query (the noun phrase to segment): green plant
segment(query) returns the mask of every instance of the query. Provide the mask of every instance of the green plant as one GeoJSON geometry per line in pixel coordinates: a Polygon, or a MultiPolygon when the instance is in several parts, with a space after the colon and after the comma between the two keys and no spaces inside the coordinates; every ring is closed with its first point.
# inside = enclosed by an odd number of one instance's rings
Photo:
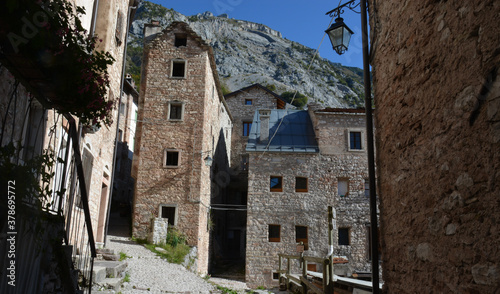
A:
{"type": "Polygon", "coordinates": [[[130,274],[127,272],[126,272],[124,277],[123,282],[130,282],[130,274]]]}
{"type": "Polygon", "coordinates": [[[1,44],[6,46],[2,50],[16,52],[32,62],[46,77],[54,88],[43,93],[33,93],[38,98],[44,98],[54,108],[63,113],[70,113],[78,116],[84,125],[94,125],[98,127],[103,123],[111,126],[114,101],[107,98],[109,83],[108,67],[115,61],[109,52],[100,51],[96,49],[98,38],[89,34],[82,25],[80,18],[86,12],[83,7],[76,6],[67,0],[7,0],[0,13],[1,25],[3,29],[0,33],[0,39],[11,41],[1,44]],[[32,21],[33,33],[27,34],[25,30],[26,20],[32,21]]]}
{"type": "Polygon", "coordinates": [[[221,293],[233,294],[237,294],[238,292],[232,289],[229,289],[229,288],[218,285],[216,285],[217,289],[221,291],[223,292],[221,293]]]}
{"type": "Polygon", "coordinates": [[[169,226],[168,228],[166,240],[166,244],[170,245],[175,248],[177,245],[181,244],[185,244],[186,240],[186,238],[177,228],[173,226],[169,226]]]}
{"type": "Polygon", "coordinates": [[[122,261],[128,258],[131,258],[131,256],[129,256],[125,253],[123,252],[118,253],[120,254],[120,256],[119,260],[122,261]]]}

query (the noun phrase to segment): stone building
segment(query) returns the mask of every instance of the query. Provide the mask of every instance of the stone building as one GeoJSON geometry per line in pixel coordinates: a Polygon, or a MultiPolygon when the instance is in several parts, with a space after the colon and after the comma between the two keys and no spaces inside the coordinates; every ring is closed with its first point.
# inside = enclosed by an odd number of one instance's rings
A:
{"type": "MultiPolygon", "coordinates": [[[[31,159],[47,151],[53,152],[54,165],[45,167],[51,174],[50,179],[43,184],[50,195],[43,202],[44,209],[33,214],[34,218],[26,223],[37,223],[57,213],[64,216],[63,222],[58,224],[49,236],[43,236],[43,232],[25,234],[24,245],[18,247],[19,265],[33,253],[36,258],[24,263],[31,269],[19,268],[19,273],[24,273],[18,282],[21,286],[15,290],[25,293],[38,293],[43,290],[35,288],[45,286],[44,291],[53,292],[61,291],[71,293],[70,288],[79,287],[71,284],[70,279],[52,283],[40,274],[50,266],[39,260],[61,255],[61,246],[67,246],[66,251],[73,252],[73,260],[85,258],[84,262],[74,263],[84,267],[76,268],[84,275],[89,275],[91,247],[104,243],[110,194],[110,180],[112,174],[118,111],[112,109],[111,116],[114,122],[99,129],[89,125],[77,124],[82,121],[71,111],[61,111],[56,100],[70,100],[75,97],[58,96],[61,87],[75,87],[76,81],[62,76],[61,72],[71,72],[70,68],[78,68],[80,60],[71,59],[71,52],[55,52],[50,50],[62,46],[58,38],[46,38],[39,42],[46,32],[50,37],[60,35],[62,31],[57,32],[48,26],[53,19],[49,17],[61,7],[51,8],[50,4],[22,0],[20,12],[25,14],[20,23],[5,23],[6,16],[2,15],[0,43],[1,83],[0,111],[3,123],[0,143],[2,147],[14,142],[24,150],[11,162],[22,166],[31,159]],[[29,52],[41,44],[45,45],[43,58],[31,59],[29,52]],[[29,240],[44,240],[42,254],[34,253],[39,248],[33,249],[29,240]],[[83,166],[85,188],[78,184],[79,166],[83,166]],[[62,59],[66,70],[56,69],[57,73],[51,72],[51,64],[58,64],[62,59]],[[70,124],[74,120],[78,129],[70,138],[70,124]],[[76,164],[75,153],[81,154],[82,165],[76,164]],[[9,34],[22,42],[7,42],[9,34]],[[85,205],[81,202],[83,193],[87,194],[85,205]],[[50,288],[63,284],[65,290],[50,288]],[[11,124],[17,126],[10,130],[4,127],[11,124]],[[57,242],[52,243],[47,238],[56,238],[57,242]]],[[[76,0],[68,2],[84,8],[86,14],[75,14],[86,31],[85,35],[96,36],[100,41],[96,46],[96,50],[107,52],[116,60],[106,69],[109,76],[109,87],[105,96],[106,101],[119,99],[126,34],[133,10],[129,8],[139,3],[135,0],[89,1],[76,0]]],[[[18,13],[18,7],[5,8],[3,2],[0,10],[18,13]]],[[[70,51],[84,51],[88,55],[88,48],[72,47],[70,51]]],[[[4,280],[0,278],[0,292],[7,293],[4,287],[4,280]]],[[[60,262],[57,266],[62,272],[66,269],[60,262]]],[[[19,222],[24,220],[20,215],[19,222]]]]}
{"type": "Polygon", "coordinates": [[[499,232],[500,216],[500,88],[499,77],[500,59],[498,18],[500,7],[499,1],[391,1],[370,1],[371,49],[376,107],[377,173],[380,191],[381,229],[384,285],[386,293],[497,293],[500,286],[500,236],[499,232]]]}
{"type": "MultiPolygon", "coordinates": [[[[347,109],[319,109],[311,104],[309,110],[261,109],[254,116],[246,150],[249,155],[246,272],[246,282],[251,287],[265,286],[269,287],[278,285],[278,253],[293,255],[297,255],[297,244],[303,241],[305,248],[305,255],[323,257],[329,252],[327,206],[333,206],[336,211],[336,222],[337,226],[334,230],[334,255],[342,256],[348,259],[349,266],[336,274],[349,275],[354,271],[369,271],[368,239],[369,205],[367,186],[367,161],[364,129],[365,119],[364,110],[347,109]]],[[[308,269],[321,271],[319,265],[308,269]]]]}
{"type": "Polygon", "coordinates": [[[115,165],[115,170],[113,184],[111,212],[119,212],[120,216],[125,217],[130,217],[133,198],[134,181],[131,175],[132,163],[135,138],[135,134],[138,109],[138,100],[139,94],[135,87],[135,83],[129,74],[124,81],[124,86],[122,100],[118,109],[120,114],[115,165]]]}
{"type": "Polygon", "coordinates": [[[186,23],[175,22],[162,31],[160,26],[155,24],[145,25],[145,39],[136,136],[132,174],[135,180],[135,189],[133,213],[133,236],[140,238],[145,238],[152,233],[151,223],[154,218],[167,218],[169,224],[174,225],[187,236],[188,244],[197,248],[198,256],[196,271],[205,275],[208,271],[209,250],[211,221],[209,209],[212,197],[225,192],[224,187],[218,187],[213,176],[229,168],[231,133],[231,115],[221,92],[212,49],[186,23]],[[213,159],[212,166],[207,165],[208,159],[213,159]]]}
{"type": "Polygon", "coordinates": [[[197,248],[198,260],[196,271],[203,274],[212,272],[218,264],[230,261],[246,267],[246,282],[252,287],[277,285],[276,273],[279,253],[295,254],[297,242],[304,242],[309,256],[325,256],[329,250],[327,216],[328,205],[336,208],[338,228],[335,234],[334,254],[347,258],[350,264],[338,274],[349,275],[355,271],[369,271],[368,239],[369,207],[367,185],[367,163],[364,132],[365,118],[363,110],[321,109],[311,104],[308,111],[285,110],[286,102],[278,95],[257,83],[222,97],[211,49],[186,23],[175,22],[163,30],[156,24],[145,25],[145,43],[132,174],[135,180],[135,191],[133,207],[133,236],[159,240],[161,221],[174,225],[188,237],[188,244],[197,248]],[[283,188],[277,192],[269,184],[277,180],[283,188]],[[214,159],[211,167],[205,165],[204,160],[208,155],[214,159]],[[270,114],[266,122],[262,121],[261,110],[270,114]],[[261,133],[267,129],[266,139],[261,133]]]}
{"type": "Polygon", "coordinates": [[[220,185],[226,187],[226,192],[212,200],[212,214],[215,225],[213,235],[212,247],[213,263],[216,264],[230,260],[243,268],[245,261],[246,235],[246,215],[248,180],[248,154],[245,150],[255,111],[261,108],[275,109],[284,108],[285,103],[280,96],[259,84],[255,84],[225,95],[225,99],[233,117],[231,149],[231,166],[229,173],[219,172],[217,179],[220,185]]]}

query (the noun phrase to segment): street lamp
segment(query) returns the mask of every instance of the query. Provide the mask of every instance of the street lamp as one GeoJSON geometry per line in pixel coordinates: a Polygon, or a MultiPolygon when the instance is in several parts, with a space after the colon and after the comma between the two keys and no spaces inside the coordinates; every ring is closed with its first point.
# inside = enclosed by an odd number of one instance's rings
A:
{"type": "Polygon", "coordinates": [[[326,13],[328,15],[332,17],[337,17],[336,22],[326,31],[330,37],[334,50],[339,54],[346,52],[350,34],[347,38],[346,32],[352,32],[343,22],[340,16],[346,7],[353,11],[360,4],[362,35],[363,68],[364,74],[365,102],[366,122],[367,144],[368,167],[370,191],[370,211],[371,253],[372,259],[371,263],[372,273],[372,293],[379,294],[379,263],[378,258],[379,254],[378,249],[378,232],[377,205],[375,172],[374,149],[373,118],[372,119],[371,85],[369,67],[369,51],[367,21],[367,11],[366,0],[361,0],[356,4],[356,0],[351,0],[326,13]]]}
{"type": "Polygon", "coordinates": [[[343,21],[343,18],[339,17],[335,19],[335,22],[330,27],[330,28],[325,31],[328,35],[332,44],[333,49],[340,55],[341,55],[347,51],[350,39],[353,33],[351,29],[347,27],[343,21]]]}
{"type": "Polygon", "coordinates": [[[213,161],[212,157],[210,157],[209,155],[204,158],[205,164],[207,166],[212,166],[213,161]]]}

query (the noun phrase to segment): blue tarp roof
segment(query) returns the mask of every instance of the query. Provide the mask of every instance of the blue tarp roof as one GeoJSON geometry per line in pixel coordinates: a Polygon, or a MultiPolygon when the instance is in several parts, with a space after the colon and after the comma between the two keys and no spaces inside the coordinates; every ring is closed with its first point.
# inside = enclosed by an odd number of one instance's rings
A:
{"type": "Polygon", "coordinates": [[[269,123],[269,139],[273,138],[268,147],[268,142],[264,143],[260,142],[260,116],[258,111],[255,113],[246,149],[247,152],[257,151],[282,152],[311,153],[319,153],[319,148],[315,136],[311,120],[307,111],[303,110],[272,109],[270,114],[269,123]]]}

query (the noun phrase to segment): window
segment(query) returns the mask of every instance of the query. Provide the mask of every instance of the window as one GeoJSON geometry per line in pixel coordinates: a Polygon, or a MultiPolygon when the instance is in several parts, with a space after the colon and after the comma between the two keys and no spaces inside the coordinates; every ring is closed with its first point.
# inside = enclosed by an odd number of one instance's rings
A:
{"type": "Polygon", "coordinates": [[[349,228],[339,228],[338,231],[338,245],[350,245],[349,228]]]}
{"type": "Polygon", "coordinates": [[[245,105],[252,105],[253,103],[252,99],[245,99],[245,105]]]}
{"type": "Polygon", "coordinates": [[[308,178],[304,177],[296,177],[295,190],[297,192],[308,192],[308,178]]]}
{"type": "Polygon", "coordinates": [[[269,225],[269,230],[268,228],[269,234],[269,242],[280,242],[280,225],[269,225]]]}
{"type": "Polygon", "coordinates": [[[365,197],[370,197],[370,189],[369,180],[367,179],[366,178],[364,183],[365,191],[365,197]]]}
{"type": "Polygon", "coordinates": [[[282,184],[282,177],[280,176],[271,176],[270,179],[270,191],[273,192],[281,192],[283,191],[282,184]]]}
{"type": "Polygon", "coordinates": [[[305,226],[295,226],[296,232],[296,242],[298,243],[302,242],[304,245],[304,250],[308,250],[308,228],[305,226]]]}
{"type": "Polygon", "coordinates": [[[169,101],[168,112],[168,119],[171,121],[182,121],[183,119],[183,117],[184,103],[179,101],[171,101],[170,103],[169,101]]]}
{"type": "Polygon", "coordinates": [[[175,47],[187,46],[187,35],[185,34],[175,34],[175,44],[174,42],[175,47]]]}
{"type": "MultiPolygon", "coordinates": [[[[86,193],[87,195],[87,200],[89,197],[89,192],[91,181],[93,166],[93,158],[94,160],[92,153],[86,148],[84,148],[83,151],[81,159],[83,168],[85,184],[86,193]]],[[[81,192],[80,187],[77,191],[76,203],[76,207],[83,208],[83,206],[81,196],[81,192]]]]}
{"type": "Polygon", "coordinates": [[[344,179],[340,178],[342,179],[338,179],[338,194],[340,197],[344,197],[348,195],[348,179],[344,179]]]}
{"type": "Polygon", "coordinates": [[[120,11],[118,11],[116,24],[115,35],[116,41],[118,45],[121,45],[122,41],[123,29],[123,22],[124,18],[122,12],[120,11]]]}
{"type": "Polygon", "coordinates": [[[184,60],[173,60],[172,63],[172,77],[180,78],[184,78],[185,77],[186,61],[184,60]]]}
{"type": "Polygon", "coordinates": [[[272,275],[272,279],[275,280],[279,280],[280,274],[277,272],[273,272],[272,275]]]}
{"type": "Polygon", "coordinates": [[[167,218],[168,220],[168,224],[174,226],[176,223],[176,208],[175,206],[171,206],[161,205],[160,208],[160,217],[163,218],[167,218]]]}
{"type": "Polygon", "coordinates": [[[180,159],[180,155],[178,150],[171,150],[167,149],[166,151],[165,149],[165,163],[164,167],[178,167],[179,165],[180,159]]]}
{"type": "Polygon", "coordinates": [[[362,132],[358,131],[350,131],[349,134],[349,150],[362,150],[362,132]]]}
{"type": "Polygon", "coordinates": [[[251,130],[252,122],[243,122],[243,136],[249,136],[251,130]]]}

